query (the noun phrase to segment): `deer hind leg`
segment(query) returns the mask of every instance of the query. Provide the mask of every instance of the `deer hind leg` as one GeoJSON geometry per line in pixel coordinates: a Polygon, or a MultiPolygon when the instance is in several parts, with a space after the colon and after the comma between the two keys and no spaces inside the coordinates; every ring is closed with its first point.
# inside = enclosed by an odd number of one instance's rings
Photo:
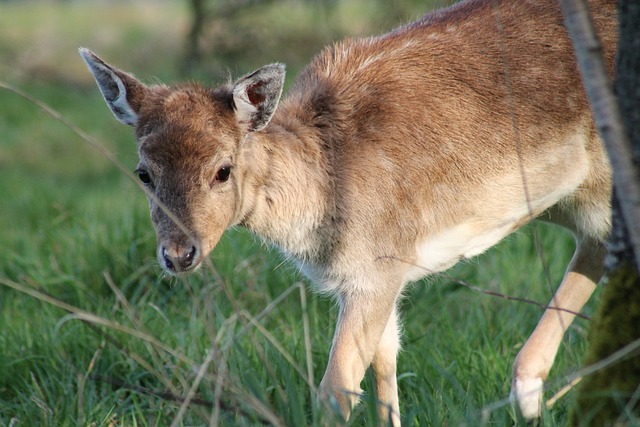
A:
{"type": "Polygon", "coordinates": [[[543,397],[543,384],[548,375],[565,332],[575,317],[570,311],[576,313],[580,311],[593,292],[604,271],[604,257],[606,253],[604,243],[599,240],[591,238],[578,238],[578,246],[561,285],[548,306],[565,309],[569,311],[561,311],[550,308],[546,310],[534,331],[518,354],[513,367],[512,398],[516,398],[521,415],[527,419],[533,419],[540,416],[543,397]]]}
{"type": "MultiPolygon", "coordinates": [[[[361,391],[360,384],[368,367],[374,360],[374,372],[379,379],[377,388],[380,398],[389,400],[391,406],[397,408],[397,392],[394,388],[391,392],[388,387],[390,375],[394,376],[391,387],[395,387],[395,359],[392,364],[386,353],[382,356],[383,349],[394,347],[390,324],[395,325],[395,305],[398,292],[388,292],[380,289],[375,291],[367,291],[345,292],[340,295],[340,312],[327,368],[319,388],[319,396],[321,400],[335,399],[344,417],[348,419],[353,406],[357,403],[361,391]]],[[[397,342],[397,329],[395,339],[397,342]]]]}
{"type": "MultiPolygon", "coordinates": [[[[540,219],[560,225],[572,231],[576,237],[577,247],[562,283],[548,306],[565,309],[575,313],[580,311],[593,292],[604,271],[604,258],[606,254],[605,242],[611,228],[611,209],[610,205],[612,186],[610,168],[604,148],[597,135],[597,131],[592,127],[587,149],[590,157],[591,169],[589,174],[578,190],[569,198],[547,211],[540,219]]],[[[532,334],[518,354],[513,367],[512,397],[516,398],[521,414],[529,420],[540,416],[543,398],[543,383],[549,373],[565,332],[576,316],[566,311],[547,309],[532,334]]]]}

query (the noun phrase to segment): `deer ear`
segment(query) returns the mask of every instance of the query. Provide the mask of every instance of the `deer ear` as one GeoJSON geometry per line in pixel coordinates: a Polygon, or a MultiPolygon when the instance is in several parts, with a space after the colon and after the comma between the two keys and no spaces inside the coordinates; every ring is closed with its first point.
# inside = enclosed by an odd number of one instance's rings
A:
{"type": "Polygon", "coordinates": [[[240,125],[244,127],[247,132],[252,132],[261,130],[269,123],[277,107],[283,89],[285,74],[285,68],[284,64],[271,64],[261,68],[254,72],[241,78],[234,84],[233,91],[233,99],[236,112],[236,117],[240,125]]]}
{"type": "Polygon", "coordinates": [[[138,122],[138,113],[147,89],[145,85],[131,75],[117,69],[109,65],[88,49],[80,47],[79,52],[94,78],[107,104],[117,119],[122,123],[133,126],[138,122]]]}

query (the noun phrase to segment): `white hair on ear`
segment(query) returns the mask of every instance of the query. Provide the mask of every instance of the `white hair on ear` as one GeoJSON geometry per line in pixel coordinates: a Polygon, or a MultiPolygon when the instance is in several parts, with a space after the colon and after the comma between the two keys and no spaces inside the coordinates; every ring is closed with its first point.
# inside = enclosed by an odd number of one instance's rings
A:
{"type": "Polygon", "coordinates": [[[247,94],[247,86],[251,83],[247,81],[244,81],[237,84],[233,89],[233,98],[236,110],[236,116],[238,123],[244,127],[251,128],[254,115],[258,112],[258,108],[251,103],[247,94]]]}
{"type": "Polygon", "coordinates": [[[118,74],[91,51],[85,48],[80,48],[79,52],[95,80],[107,104],[117,119],[122,123],[133,126],[138,122],[138,116],[131,106],[127,98],[127,90],[124,82],[118,74]]]}

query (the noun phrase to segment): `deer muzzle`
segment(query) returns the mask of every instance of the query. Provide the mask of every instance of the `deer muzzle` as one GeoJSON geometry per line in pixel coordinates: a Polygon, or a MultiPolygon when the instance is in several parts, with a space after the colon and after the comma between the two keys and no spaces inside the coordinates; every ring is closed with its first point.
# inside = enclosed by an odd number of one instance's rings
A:
{"type": "Polygon", "coordinates": [[[171,274],[176,274],[185,273],[196,269],[202,261],[202,253],[197,243],[189,240],[185,243],[173,243],[159,244],[158,249],[158,260],[162,267],[171,274]]]}

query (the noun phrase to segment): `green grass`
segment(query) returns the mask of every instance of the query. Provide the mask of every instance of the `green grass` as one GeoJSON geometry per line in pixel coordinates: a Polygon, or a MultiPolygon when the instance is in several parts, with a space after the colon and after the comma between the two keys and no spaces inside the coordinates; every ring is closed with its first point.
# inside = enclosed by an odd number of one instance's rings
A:
{"type": "MultiPolygon", "coordinates": [[[[311,292],[291,264],[244,230],[229,230],[210,258],[211,264],[194,275],[180,280],[163,276],[155,261],[155,240],[143,194],[118,168],[61,124],[15,94],[0,90],[0,285],[0,425],[27,426],[166,426],[180,414],[178,425],[206,425],[216,418],[220,425],[321,425],[334,422],[331,411],[316,406],[314,393],[327,361],[336,316],[335,303],[311,292]],[[181,403],[193,388],[195,398],[182,414],[181,403]]],[[[93,4],[53,6],[42,4],[0,3],[0,38],[12,42],[0,45],[0,77],[47,102],[96,138],[130,170],[136,166],[135,146],[129,129],[114,122],[74,50],[81,45],[93,47],[140,76],[175,77],[185,16],[181,3],[163,3],[163,7],[93,4]],[[37,45],[42,34],[50,35],[48,54],[26,60],[22,55],[28,46],[37,45]],[[153,15],[140,14],[139,7],[151,8],[153,15]],[[30,31],[47,20],[40,32],[30,31]]],[[[403,422],[407,426],[442,425],[505,425],[514,423],[513,410],[500,402],[508,396],[511,363],[542,313],[538,307],[476,293],[445,278],[435,278],[410,286],[403,301],[404,335],[398,373],[403,422]],[[483,409],[493,409],[483,418],[483,409]]],[[[548,226],[540,225],[520,231],[483,256],[455,267],[449,275],[482,288],[546,303],[551,297],[543,268],[549,269],[553,287],[559,282],[573,247],[570,237],[548,226]],[[547,265],[543,267],[533,243],[534,230],[541,235],[547,265]]],[[[365,32],[390,23],[364,3],[351,0],[333,12],[338,28],[324,27],[325,34],[299,34],[305,42],[300,52],[290,48],[291,36],[313,26],[314,10],[292,8],[293,20],[283,19],[281,6],[258,12],[274,18],[255,38],[274,34],[271,49],[238,65],[225,56],[212,59],[242,73],[283,51],[301,64],[333,34],[346,34],[349,21],[365,32]],[[344,17],[349,11],[356,21],[344,17]]],[[[578,320],[566,338],[549,381],[550,395],[578,367],[585,348],[586,321],[578,320]]],[[[375,417],[373,397],[368,393],[349,425],[373,425],[375,417]]],[[[565,425],[571,393],[545,415],[545,425],[565,425]]],[[[242,17],[246,29],[257,18],[242,17]]],[[[369,375],[363,388],[372,389],[369,375]]]]}

